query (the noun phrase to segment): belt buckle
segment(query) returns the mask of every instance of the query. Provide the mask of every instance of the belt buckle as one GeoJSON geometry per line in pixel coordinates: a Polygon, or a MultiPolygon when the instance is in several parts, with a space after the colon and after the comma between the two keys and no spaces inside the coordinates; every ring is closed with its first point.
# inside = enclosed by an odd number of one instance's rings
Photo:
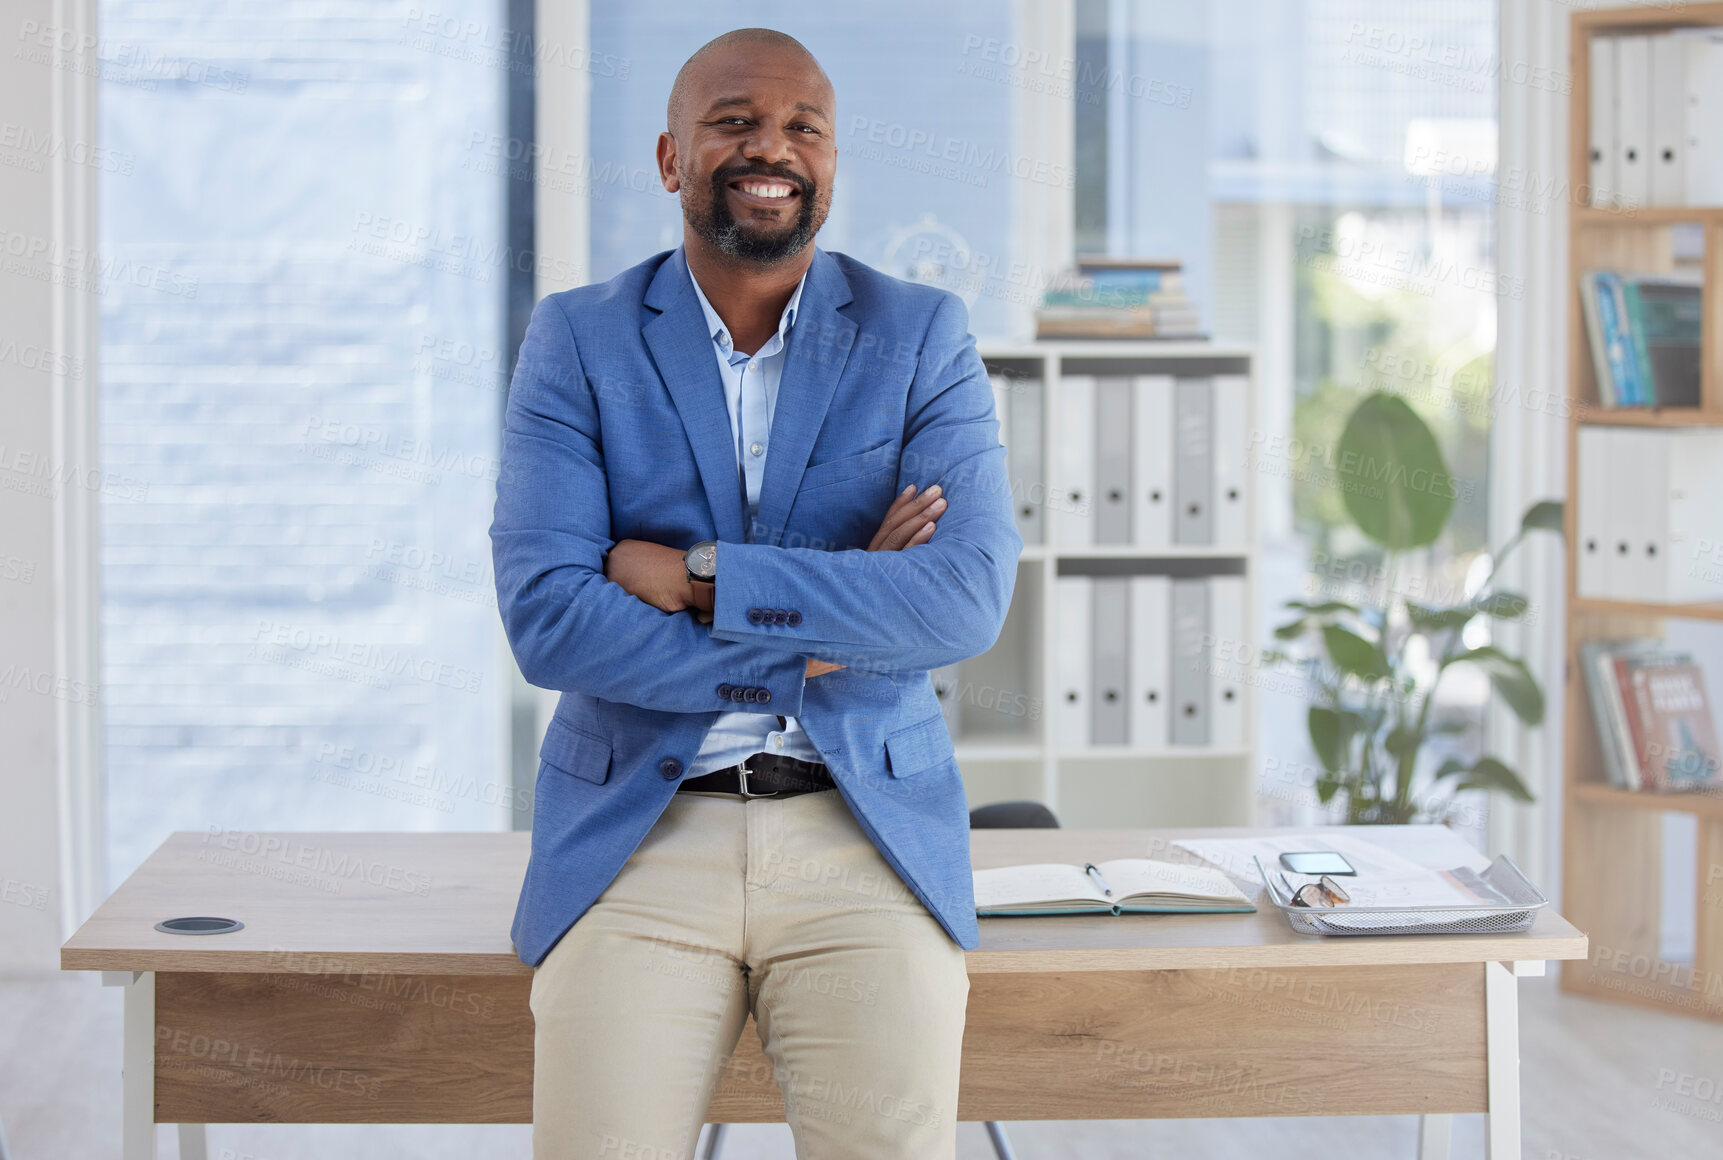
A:
{"type": "Polygon", "coordinates": [[[747,763],[751,757],[738,763],[736,767],[739,781],[739,793],[746,799],[777,796],[779,791],[773,791],[769,793],[754,793],[750,791],[748,785],[749,771],[747,763]]]}

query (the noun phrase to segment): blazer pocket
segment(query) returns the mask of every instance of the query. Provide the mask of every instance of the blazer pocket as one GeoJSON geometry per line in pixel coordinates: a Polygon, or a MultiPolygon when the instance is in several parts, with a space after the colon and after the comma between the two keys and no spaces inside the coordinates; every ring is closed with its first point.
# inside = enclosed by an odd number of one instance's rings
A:
{"type": "Polygon", "coordinates": [[[895,439],[859,453],[810,465],[804,472],[797,491],[804,492],[852,480],[865,475],[884,472],[889,469],[895,478],[897,459],[895,439]]]}
{"type": "Polygon", "coordinates": [[[612,746],[608,740],[567,725],[553,718],[541,748],[541,761],[559,771],[598,784],[606,783],[612,760],[612,746]]]}
{"type": "Polygon", "coordinates": [[[896,778],[907,777],[944,763],[954,757],[954,747],[943,716],[937,715],[893,733],[885,738],[888,771],[896,778]]]}

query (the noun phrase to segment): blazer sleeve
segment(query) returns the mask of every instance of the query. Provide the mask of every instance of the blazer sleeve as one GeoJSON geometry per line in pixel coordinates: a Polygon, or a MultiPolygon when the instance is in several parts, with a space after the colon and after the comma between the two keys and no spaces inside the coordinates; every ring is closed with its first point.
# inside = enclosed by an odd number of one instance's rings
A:
{"type": "Polygon", "coordinates": [[[896,491],[913,482],[922,491],[938,482],[948,505],[929,542],[902,551],[826,550],[724,542],[719,545],[713,636],[735,642],[752,642],[868,669],[926,670],[984,653],[998,638],[1010,603],[1023,542],[1017,529],[994,398],[960,299],[947,292],[932,315],[910,389],[896,491]],[[799,609],[799,624],[752,623],[750,609],[799,609]]]}
{"type": "Polygon", "coordinates": [[[678,712],[737,710],[793,715],[801,710],[806,658],[767,645],[716,639],[690,615],[666,613],[632,595],[603,576],[604,555],[613,546],[598,397],[586,375],[563,304],[550,295],[534,307],[511,384],[491,539],[499,609],[516,662],[529,683],[655,710],[678,712]],[[763,688],[770,691],[769,701],[736,703],[717,693],[719,685],[763,688]]]}

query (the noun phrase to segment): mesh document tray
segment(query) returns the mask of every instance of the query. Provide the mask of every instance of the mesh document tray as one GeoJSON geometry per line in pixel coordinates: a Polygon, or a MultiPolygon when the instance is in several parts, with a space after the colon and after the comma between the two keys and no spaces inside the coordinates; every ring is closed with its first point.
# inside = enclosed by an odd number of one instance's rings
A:
{"type": "Polygon", "coordinates": [[[1529,929],[1539,908],[1548,905],[1548,900],[1506,855],[1498,857],[1478,876],[1510,900],[1509,906],[1488,903],[1464,907],[1423,907],[1377,908],[1346,905],[1331,907],[1298,907],[1284,894],[1258,856],[1254,860],[1270,900],[1298,933],[1334,936],[1356,936],[1406,934],[1480,934],[1514,932],[1529,929]]]}

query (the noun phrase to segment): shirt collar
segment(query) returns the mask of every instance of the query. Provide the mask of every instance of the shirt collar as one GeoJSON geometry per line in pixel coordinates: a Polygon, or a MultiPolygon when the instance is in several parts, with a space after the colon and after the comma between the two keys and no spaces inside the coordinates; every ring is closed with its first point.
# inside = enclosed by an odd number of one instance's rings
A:
{"type": "MultiPolygon", "coordinates": [[[[748,357],[737,355],[731,342],[727,328],[708,300],[689,267],[690,280],[707,321],[707,328],[712,341],[719,346],[727,357],[748,357]]],[[[781,347],[784,337],[793,326],[807,275],[806,270],[795,288],[781,315],[776,334],[776,345],[781,347]]],[[[776,352],[766,348],[774,346],[769,342],[756,355],[756,357],[776,352]]]]}

